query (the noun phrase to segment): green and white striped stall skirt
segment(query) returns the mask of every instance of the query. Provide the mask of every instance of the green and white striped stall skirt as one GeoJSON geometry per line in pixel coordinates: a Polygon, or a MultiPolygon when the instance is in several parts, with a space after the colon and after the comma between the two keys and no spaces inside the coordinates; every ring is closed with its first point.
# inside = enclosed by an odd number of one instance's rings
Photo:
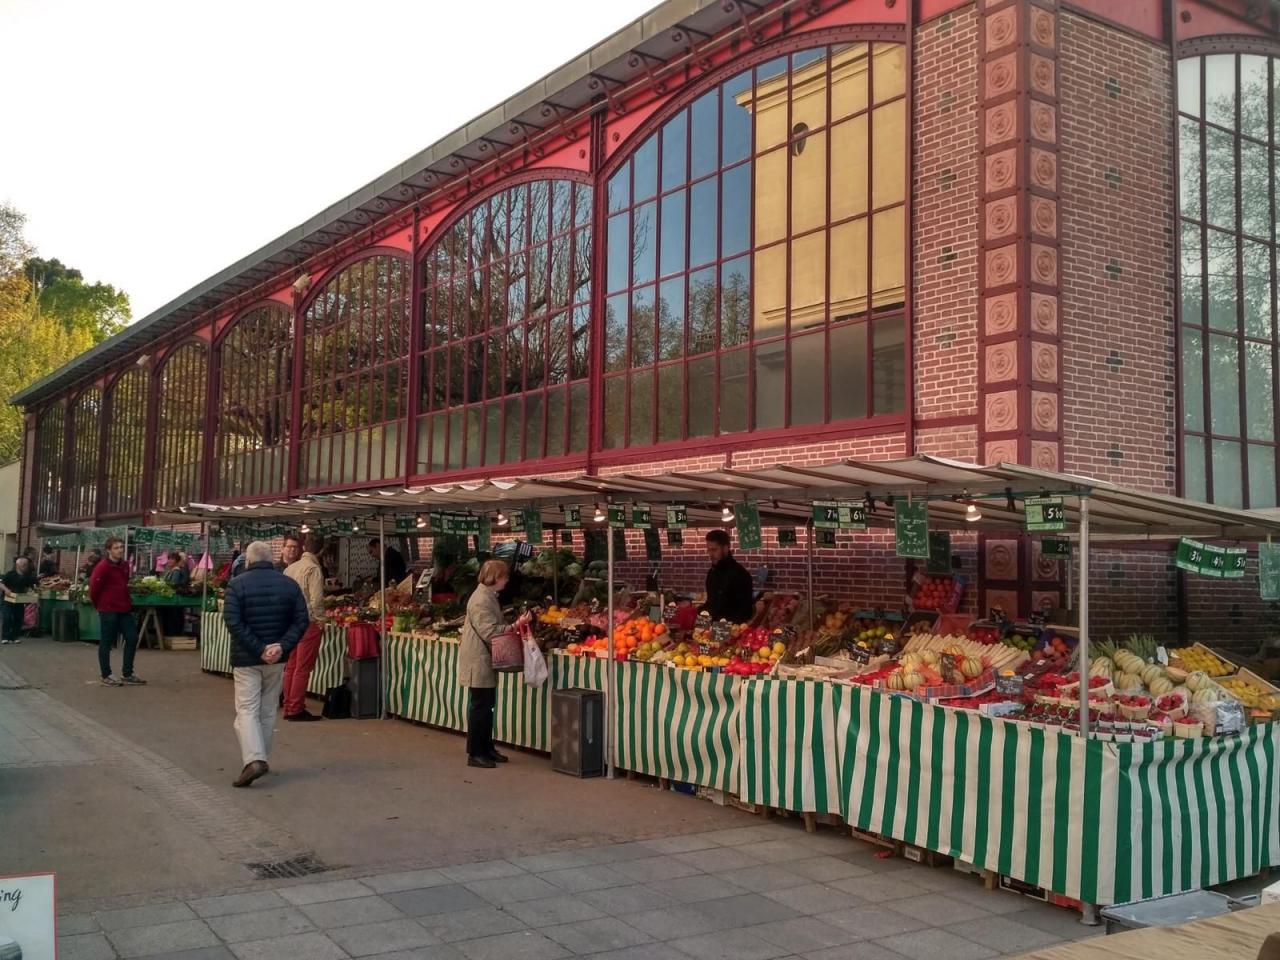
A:
{"type": "MultiPolygon", "coordinates": [[[[346,631],[344,627],[326,624],[323,631],[319,653],[308,683],[308,692],[313,695],[323,697],[330,688],[344,684],[346,672],[346,631]]],[[[201,635],[201,670],[230,676],[231,670],[230,654],[231,638],[221,612],[206,612],[202,614],[201,635]]]]}

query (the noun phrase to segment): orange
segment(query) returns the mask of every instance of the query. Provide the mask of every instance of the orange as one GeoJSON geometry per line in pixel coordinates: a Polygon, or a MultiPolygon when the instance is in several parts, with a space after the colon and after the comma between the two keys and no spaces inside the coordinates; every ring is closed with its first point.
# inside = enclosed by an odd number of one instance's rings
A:
{"type": "Polygon", "coordinates": [[[666,627],[664,623],[659,623],[654,625],[653,630],[653,634],[656,636],[661,636],[666,633],[666,627]]]}

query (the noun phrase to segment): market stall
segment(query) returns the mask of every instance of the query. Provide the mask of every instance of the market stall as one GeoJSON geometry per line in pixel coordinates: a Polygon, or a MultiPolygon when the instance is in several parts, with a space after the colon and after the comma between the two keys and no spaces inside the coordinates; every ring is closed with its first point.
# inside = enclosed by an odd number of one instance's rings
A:
{"type": "MultiPolygon", "coordinates": [[[[527,527],[588,525],[578,512],[594,509],[596,529],[667,526],[737,526],[739,543],[759,543],[760,524],[803,529],[812,582],[813,544],[827,528],[892,531],[898,554],[920,564],[902,614],[857,611],[856,600],[820,609],[811,589],[785,623],[667,625],[666,596],[639,597],[632,608],[615,585],[614,536],[607,534],[601,634],[569,642],[544,635],[551,680],[540,689],[503,676],[495,738],[546,751],[551,690],[582,685],[606,691],[609,769],[632,770],[738,795],[748,804],[836,818],[856,829],[948,857],[1085,906],[1174,892],[1249,875],[1280,860],[1279,693],[1245,670],[1210,678],[1205,648],[1166,651],[1138,636],[1116,646],[1091,644],[1088,609],[1090,540],[1183,539],[1180,560],[1214,577],[1242,570],[1247,546],[1280,532],[1280,520],[1013,465],[988,468],[917,456],[908,460],[693,474],[463,484],[237,508],[242,514],[290,508],[311,519],[344,513],[411,523],[434,532],[450,516],[484,523],[495,510],[523,513],[527,527]],[[1079,629],[977,621],[957,613],[963,578],[926,571],[936,534],[957,529],[1052,536],[1066,544],[1079,629]]],[[[392,715],[457,730],[463,728],[465,693],[454,681],[457,641],[431,624],[386,637],[387,710],[392,715]]],[[[551,609],[542,615],[582,624],[582,610],[551,609]]]]}
{"type": "MultiPolygon", "coordinates": [[[[323,698],[331,688],[342,685],[346,674],[347,641],[345,628],[335,625],[326,625],[323,632],[319,653],[308,684],[308,693],[323,698]]],[[[231,676],[231,638],[221,612],[216,609],[202,613],[200,666],[203,671],[227,676],[231,676]]]]}

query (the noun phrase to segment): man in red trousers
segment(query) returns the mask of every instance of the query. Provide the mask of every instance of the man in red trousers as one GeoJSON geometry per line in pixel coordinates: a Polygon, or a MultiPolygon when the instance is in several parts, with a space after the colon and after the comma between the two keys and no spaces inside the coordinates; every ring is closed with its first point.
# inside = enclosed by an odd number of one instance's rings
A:
{"type": "Polygon", "coordinates": [[[289,565],[283,572],[298,584],[306,603],[311,622],[285,667],[283,683],[284,719],[288,721],[314,721],[322,718],[306,710],[305,698],[311,673],[317,659],[322,636],[324,617],[324,574],[317,556],[323,548],[323,540],[314,533],[305,535],[302,557],[289,565]]]}

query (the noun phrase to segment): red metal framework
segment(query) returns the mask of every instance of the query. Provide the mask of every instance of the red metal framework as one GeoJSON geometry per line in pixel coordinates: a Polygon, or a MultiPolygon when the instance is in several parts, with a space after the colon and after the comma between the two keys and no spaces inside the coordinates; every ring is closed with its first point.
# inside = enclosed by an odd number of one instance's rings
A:
{"type": "Polygon", "coordinates": [[[589,406],[592,189],[589,184],[565,177],[515,183],[474,205],[442,227],[422,260],[420,383],[416,475],[440,474],[561,458],[587,451],[589,406]]]}
{"type": "Polygon", "coordinates": [[[30,497],[31,515],[34,520],[54,520],[59,519],[64,475],[65,405],[60,402],[49,407],[38,416],[35,429],[33,465],[30,497]]]}
{"type": "Polygon", "coordinates": [[[179,347],[168,356],[157,374],[157,409],[154,474],[154,503],[165,506],[180,505],[200,498],[203,463],[205,405],[209,398],[207,369],[208,353],[206,345],[200,341],[192,341],[179,347]]]}
{"type": "Polygon", "coordinates": [[[1235,506],[1272,507],[1277,504],[1278,447],[1276,432],[1280,361],[1276,296],[1280,282],[1280,57],[1253,53],[1222,53],[1220,43],[1206,41],[1184,48],[1193,54],[1178,62],[1179,220],[1179,341],[1182,483],[1184,496],[1235,506]]]}
{"type": "Polygon", "coordinates": [[[400,252],[377,248],[336,269],[302,310],[302,348],[299,383],[298,488],[313,490],[386,482],[402,476],[407,393],[408,316],[411,281],[409,260],[400,252]]]}
{"type": "Polygon", "coordinates": [[[710,89],[695,89],[649,125],[660,125],[606,169],[608,215],[604,265],[602,449],[674,445],[742,432],[767,433],[903,413],[906,351],[903,312],[905,281],[905,47],[900,43],[861,42],[765,49],[710,89]],[[875,156],[875,143],[895,144],[887,156],[875,156]],[[892,251],[877,262],[875,251],[892,251]]]}
{"type": "Polygon", "coordinates": [[[103,481],[99,509],[103,516],[120,516],[139,513],[142,508],[141,500],[145,458],[149,378],[146,368],[136,367],[126,371],[118,377],[107,393],[103,481]]]}
{"type": "Polygon", "coordinates": [[[89,387],[77,397],[71,408],[71,425],[66,470],[67,482],[65,518],[76,520],[93,519],[98,505],[98,478],[102,423],[103,393],[99,387],[89,387]]]}
{"type": "Polygon", "coordinates": [[[276,302],[255,306],[232,321],[216,346],[216,373],[211,382],[211,404],[215,412],[213,495],[225,499],[279,494],[285,492],[293,389],[293,323],[290,309],[276,302]]]}

